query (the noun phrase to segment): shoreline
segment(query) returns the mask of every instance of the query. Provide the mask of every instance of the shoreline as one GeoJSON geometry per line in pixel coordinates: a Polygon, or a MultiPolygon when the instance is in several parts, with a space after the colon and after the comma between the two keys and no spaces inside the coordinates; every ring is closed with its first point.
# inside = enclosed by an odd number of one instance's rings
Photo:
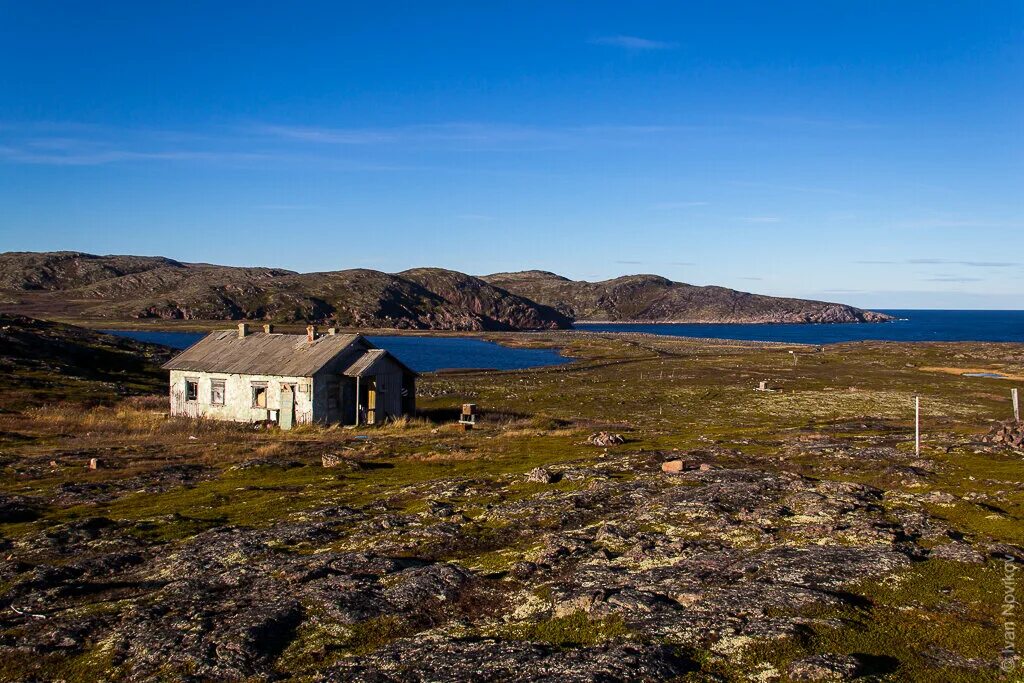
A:
{"type": "Polygon", "coordinates": [[[895,317],[888,320],[875,320],[822,322],[806,321],[799,322],[793,321],[715,321],[693,320],[682,321],[676,320],[658,320],[654,321],[640,320],[580,320],[574,321],[573,325],[716,325],[746,325],[750,326],[773,325],[790,325],[794,326],[817,325],[840,325],[844,324],[869,325],[891,323],[901,321],[895,317]]]}

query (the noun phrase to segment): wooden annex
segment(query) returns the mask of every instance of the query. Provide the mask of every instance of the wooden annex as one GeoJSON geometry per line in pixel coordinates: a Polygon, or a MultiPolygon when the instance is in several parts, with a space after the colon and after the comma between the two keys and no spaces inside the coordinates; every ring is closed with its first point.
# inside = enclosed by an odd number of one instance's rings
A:
{"type": "Polygon", "coordinates": [[[241,323],[236,330],[212,332],[164,365],[170,372],[170,411],[172,415],[246,422],[274,422],[286,429],[296,424],[310,423],[354,425],[379,423],[387,419],[414,412],[416,373],[388,352],[375,346],[359,334],[338,334],[331,328],[326,335],[318,335],[313,327],[308,327],[306,335],[278,334],[267,324],[261,333],[250,332],[248,323],[241,323]]]}

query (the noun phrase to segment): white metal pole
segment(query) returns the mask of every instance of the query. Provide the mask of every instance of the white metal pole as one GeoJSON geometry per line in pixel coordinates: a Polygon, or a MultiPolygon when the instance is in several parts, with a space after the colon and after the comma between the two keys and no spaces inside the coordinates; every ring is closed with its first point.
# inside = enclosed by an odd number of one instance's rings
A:
{"type": "Polygon", "coordinates": [[[920,397],[915,395],[915,454],[920,457],[920,397]]]}
{"type": "Polygon", "coordinates": [[[360,378],[357,374],[356,378],[355,395],[355,425],[358,426],[360,425],[360,378]]]}

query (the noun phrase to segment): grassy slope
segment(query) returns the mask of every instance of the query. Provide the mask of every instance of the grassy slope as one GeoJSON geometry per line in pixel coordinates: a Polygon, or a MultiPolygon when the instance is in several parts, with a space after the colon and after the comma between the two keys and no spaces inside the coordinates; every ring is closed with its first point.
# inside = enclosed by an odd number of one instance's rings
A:
{"type": "Polygon", "coordinates": [[[6,381],[0,396],[0,411],[27,407],[60,398],[81,403],[110,403],[130,394],[150,394],[162,391],[165,379],[164,373],[154,366],[169,357],[168,349],[90,331],[77,327],[0,313],[0,369],[6,381]]]}

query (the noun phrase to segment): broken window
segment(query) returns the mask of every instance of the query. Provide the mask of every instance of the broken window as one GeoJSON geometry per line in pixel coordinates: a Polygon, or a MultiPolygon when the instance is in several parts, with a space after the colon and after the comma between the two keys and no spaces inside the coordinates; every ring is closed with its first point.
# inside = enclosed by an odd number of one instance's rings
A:
{"type": "Polygon", "coordinates": [[[185,379],[185,397],[186,401],[194,402],[198,400],[198,379],[185,379]]]}
{"type": "Polygon", "coordinates": [[[212,405],[225,405],[225,380],[219,380],[215,379],[211,381],[211,399],[210,401],[212,405]]]}
{"type": "Polygon", "coordinates": [[[252,407],[257,408],[267,408],[267,383],[252,383],[252,407]]]}

